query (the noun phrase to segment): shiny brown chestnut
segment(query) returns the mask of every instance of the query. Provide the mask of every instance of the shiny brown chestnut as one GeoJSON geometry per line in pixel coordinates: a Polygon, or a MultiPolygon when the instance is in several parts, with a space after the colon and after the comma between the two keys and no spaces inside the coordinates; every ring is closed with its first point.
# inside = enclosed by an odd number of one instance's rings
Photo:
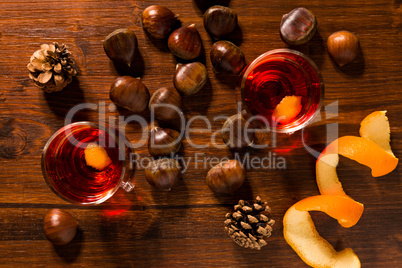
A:
{"type": "Polygon", "coordinates": [[[49,241],[55,245],[64,245],[70,242],[75,237],[77,230],[78,223],[72,215],[65,211],[60,209],[52,209],[45,214],[44,221],[44,232],[45,236],[49,241]]]}
{"type": "Polygon", "coordinates": [[[189,60],[197,58],[201,53],[202,47],[202,43],[200,35],[194,24],[188,26],[184,26],[176,30],[169,36],[168,41],[168,46],[170,51],[176,56],[182,59],[189,60]]]}
{"type": "Polygon", "coordinates": [[[150,95],[149,91],[145,85],[138,79],[128,76],[123,76],[116,79],[111,86],[109,95],[111,100],[117,105],[127,109],[135,113],[139,113],[144,111],[147,107],[150,99],[150,95]]]}
{"type": "Polygon", "coordinates": [[[191,62],[193,63],[181,64],[177,64],[176,69],[173,80],[174,85],[177,90],[182,94],[186,96],[192,95],[196,93],[206,84],[207,78],[207,70],[204,64],[197,62],[191,62]]]}
{"type": "Polygon", "coordinates": [[[141,17],[142,26],[145,32],[150,36],[156,39],[163,39],[168,37],[174,26],[177,21],[177,16],[169,9],[163,6],[157,5],[153,5],[148,7],[142,12],[141,17]]]}
{"type": "Polygon", "coordinates": [[[209,186],[211,190],[217,193],[232,194],[242,186],[245,180],[246,174],[244,166],[237,160],[228,160],[228,161],[220,163],[212,168],[210,170],[207,175],[206,180],[207,185],[209,186]]]}
{"type": "Polygon", "coordinates": [[[254,134],[250,128],[246,121],[241,114],[235,114],[227,119],[224,123],[221,131],[222,139],[227,146],[231,149],[235,150],[239,150],[248,146],[252,145],[254,140],[254,134]]]}
{"type": "Polygon", "coordinates": [[[107,36],[103,43],[104,50],[106,54],[112,61],[128,65],[130,67],[136,53],[138,43],[137,42],[137,38],[134,31],[130,29],[118,29],[113,32],[107,36]]]}
{"type": "Polygon", "coordinates": [[[360,50],[359,45],[359,40],[356,35],[348,31],[339,31],[334,33],[328,38],[327,43],[328,51],[329,53],[336,63],[342,66],[351,62],[355,60],[358,55],[360,50]]]}
{"type": "Polygon", "coordinates": [[[312,38],[316,31],[317,26],[317,22],[316,17],[313,12],[303,7],[297,7],[287,14],[283,15],[280,26],[280,36],[284,42],[290,45],[299,45],[307,43],[312,38]]]}
{"type": "Polygon", "coordinates": [[[151,97],[149,104],[149,108],[154,115],[157,120],[166,121],[170,121],[176,119],[178,119],[181,114],[182,98],[176,89],[172,87],[163,87],[154,92],[154,93],[151,97]]]}
{"type": "Polygon", "coordinates": [[[155,127],[151,131],[149,135],[148,142],[148,149],[149,153],[153,156],[169,156],[179,151],[182,142],[181,137],[179,132],[175,130],[166,128],[155,127]]]}
{"type": "Polygon", "coordinates": [[[233,32],[237,24],[237,19],[238,21],[237,14],[231,8],[218,5],[216,5],[209,8],[204,14],[203,19],[204,27],[206,30],[213,38],[218,39],[233,32]]]}
{"type": "Polygon", "coordinates": [[[242,71],[246,64],[244,55],[241,49],[232,43],[228,41],[223,40],[214,43],[210,51],[210,56],[211,62],[216,72],[224,72],[228,73],[237,74],[242,71]]]}
{"type": "Polygon", "coordinates": [[[179,163],[175,160],[170,158],[163,158],[161,159],[155,160],[149,163],[149,164],[145,169],[145,177],[149,184],[155,188],[164,190],[168,191],[179,181],[181,172],[179,163]]]}

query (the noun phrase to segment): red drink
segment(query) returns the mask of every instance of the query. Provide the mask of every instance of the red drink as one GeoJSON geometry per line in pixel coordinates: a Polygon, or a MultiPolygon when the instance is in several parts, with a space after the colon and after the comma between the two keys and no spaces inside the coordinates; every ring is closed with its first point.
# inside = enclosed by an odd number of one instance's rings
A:
{"type": "Polygon", "coordinates": [[[265,53],[256,59],[243,71],[239,85],[241,90],[242,99],[250,116],[256,115],[260,116],[268,122],[271,129],[278,132],[293,132],[300,129],[310,122],[320,108],[324,93],[324,88],[321,76],[315,64],[308,58],[300,52],[288,49],[278,49],[265,53]],[[296,96],[301,97],[301,110],[295,118],[285,124],[275,122],[272,117],[275,108],[285,96],[296,96]]]}
{"type": "Polygon", "coordinates": [[[51,137],[45,146],[42,157],[42,168],[44,176],[49,186],[54,190],[56,194],[70,202],[82,204],[97,204],[103,202],[114,194],[120,186],[124,177],[128,175],[125,158],[127,151],[120,152],[123,145],[119,147],[119,135],[117,131],[112,129],[100,129],[94,124],[87,122],[81,122],[68,125],[62,128],[51,137]],[[96,143],[103,147],[112,161],[111,164],[101,171],[99,171],[87,165],[84,156],[84,150],[89,143],[96,143]]]}

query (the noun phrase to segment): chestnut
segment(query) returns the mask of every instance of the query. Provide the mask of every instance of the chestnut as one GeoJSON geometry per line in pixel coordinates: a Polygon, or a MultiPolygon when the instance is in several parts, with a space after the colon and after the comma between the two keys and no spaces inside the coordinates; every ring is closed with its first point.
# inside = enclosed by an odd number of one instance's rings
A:
{"type": "Polygon", "coordinates": [[[45,236],[49,241],[55,245],[64,245],[70,242],[75,237],[77,230],[78,223],[72,215],[65,211],[60,209],[52,209],[45,214],[44,221],[44,232],[45,236]]]}
{"type": "Polygon", "coordinates": [[[136,53],[138,43],[137,42],[137,38],[133,30],[129,29],[118,29],[113,32],[107,36],[103,43],[104,50],[106,54],[112,61],[128,65],[130,67],[136,53]]]}
{"type": "Polygon", "coordinates": [[[224,142],[230,149],[235,150],[239,150],[245,147],[252,145],[254,138],[254,133],[249,130],[250,125],[247,125],[245,120],[241,114],[237,114],[228,118],[224,123],[222,127],[221,135],[224,142]]]}
{"type": "Polygon", "coordinates": [[[201,53],[202,47],[202,43],[200,35],[194,24],[188,26],[184,26],[176,30],[169,36],[168,41],[168,46],[170,51],[176,56],[182,59],[191,60],[197,58],[201,53]]]}
{"type": "Polygon", "coordinates": [[[206,30],[213,38],[218,39],[222,37],[231,33],[235,28],[237,24],[237,19],[238,21],[237,14],[231,8],[223,6],[218,5],[214,5],[207,10],[204,14],[203,19],[204,26],[206,30]]]}
{"type": "Polygon", "coordinates": [[[178,152],[181,146],[181,137],[179,132],[175,130],[166,128],[155,127],[151,131],[149,135],[148,142],[148,149],[149,153],[153,156],[167,156],[172,155],[177,152],[178,152]]]}
{"type": "Polygon", "coordinates": [[[154,187],[160,189],[168,191],[179,181],[180,175],[180,165],[176,160],[168,158],[163,158],[161,159],[155,160],[149,163],[149,164],[145,169],[145,177],[149,184],[154,187]]]}
{"type": "Polygon", "coordinates": [[[242,71],[246,64],[244,55],[241,49],[232,43],[228,41],[223,40],[214,43],[210,51],[210,56],[211,62],[216,72],[224,72],[228,73],[237,74],[242,71]]]}
{"type": "Polygon", "coordinates": [[[290,45],[299,45],[307,43],[313,36],[316,31],[317,26],[317,22],[316,17],[313,12],[303,7],[297,7],[287,14],[283,15],[280,26],[280,36],[284,42],[290,45]]]}
{"type": "Polygon", "coordinates": [[[176,70],[174,76],[173,82],[176,89],[182,94],[186,96],[192,95],[198,92],[205,84],[207,80],[207,70],[204,64],[197,62],[191,62],[193,63],[181,64],[176,64],[176,70]]]}
{"type": "Polygon", "coordinates": [[[175,24],[177,21],[177,16],[169,9],[163,6],[157,5],[153,5],[148,7],[142,12],[141,17],[142,26],[145,32],[150,36],[156,39],[164,39],[168,37],[175,24]]]}
{"type": "Polygon", "coordinates": [[[127,109],[135,113],[139,113],[144,111],[147,107],[150,99],[150,95],[149,91],[145,85],[138,79],[128,76],[123,76],[116,79],[111,86],[109,95],[111,100],[117,105],[127,109]]]}
{"type": "Polygon", "coordinates": [[[237,160],[228,160],[228,161],[220,163],[212,168],[210,170],[207,175],[206,180],[207,185],[209,186],[211,190],[217,193],[232,194],[241,187],[245,180],[246,173],[243,165],[237,160]]]}
{"type": "Polygon", "coordinates": [[[339,31],[334,33],[328,38],[327,43],[329,53],[336,63],[342,66],[351,62],[355,60],[359,53],[359,40],[356,35],[348,31],[339,31]]]}
{"type": "Polygon", "coordinates": [[[174,87],[162,87],[154,92],[149,102],[149,109],[154,112],[154,115],[157,120],[166,121],[170,121],[176,119],[178,119],[181,114],[180,110],[182,106],[182,98],[178,92],[174,87]]]}

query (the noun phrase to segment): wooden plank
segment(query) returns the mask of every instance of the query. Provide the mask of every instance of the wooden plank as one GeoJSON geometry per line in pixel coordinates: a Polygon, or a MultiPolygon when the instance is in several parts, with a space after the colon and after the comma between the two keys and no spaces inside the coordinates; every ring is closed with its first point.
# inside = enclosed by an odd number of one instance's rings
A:
{"type": "MultiPolygon", "coordinates": [[[[339,135],[358,135],[360,121],[374,110],[387,110],[391,128],[391,146],[397,158],[402,156],[401,100],[402,77],[400,45],[402,41],[401,2],[396,0],[313,1],[214,1],[228,5],[239,14],[239,27],[228,38],[242,49],[248,62],[270,49],[287,47],[280,38],[278,28],[282,15],[299,5],[311,9],[318,18],[318,32],[309,43],[296,49],[309,55],[318,65],[325,82],[325,98],[320,120],[304,130],[290,135],[277,135],[275,145],[271,133],[259,135],[258,141],[269,146],[261,150],[247,150],[248,156],[260,159],[271,155],[271,166],[267,168],[248,168],[246,184],[232,196],[217,195],[211,192],[204,180],[213,160],[236,157],[226,148],[213,148],[211,135],[222,128],[223,120],[215,120],[217,115],[230,116],[236,113],[240,96],[236,86],[237,76],[214,73],[209,57],[212,41],[202,25],[202,14],[211,3],[205,0],[185,1],[158,1],[179,15],[182,25],[196,24],[203,41],[203,52],[199,60],[205,63],[208,71],[208,83],[196,96],[185,97],[183,110],[188,120],[202,114],[212,123],[209,132],[192,131],[178,154],[188,166],[179,183],[169,192],[155,191],[145,180],[143,169],[139,164],[134,174],[136,187],[132,193],[119,192],[102,206],[82,207],[64,202],[50,190],[43,178],[40,164],[42,149],[49,137],[65,124],[65,116],[75,105],[85,102],[106,105],[105,117],[116,121],[120,115],[127,119],[132,113],[123,109],[109,110],[109,88],[118,75],[139,76],[152,93],[162,86],[171,86],[177,59],[169,52],[165,43],[150,41],[141,28],[139,13],[155,1],[114,0],[99,1],[95,0],[59,1],[17,0],[0,2],[0,257],[1,265],[15,267],[27,265],[57,267],[72,266],[97,267],[268,267],[306,266],[286,243],[282,234],[282,218],[287,209],[298,200],[318,193],[315,178],[315,157],[307,152],[305,144],[318,152],[326,148],[328,124],[338,124],[339,135]],[[240,248],[223,233],[223,217],[239,199],[252,200],[257,194],[266,199],[272,208],[276,224],[268,246],[257,252],[240,248]],[[60,93],[45,94],[35,87],[28,77],[27,65],[32,54],[41,44],[55,41],[67,44],[75,57],[80,73],[69,86],[60,93]],[[102,42],[110,32],[123,27],[131,27],[137,34],[139,49],[135,67],[131,70],[116,68],[103,51],[102,42]],[[80,223],[80,231],[72,244],[62,247],[53,247],[44,237],[42,227],[43,216],[50,208],[62,208],[73,214],[80,223]],[[357,61],[340,70],[326,52],[326,40],[331,33],[342,29],[356,33],[360,39],[362,52],[357,61]],[[338,112],[325,113],[325,108],[337,101],[338,112]],[[273,154],[277,164],[282,157],[286,164],[286,170],[273,164],[273,154]],[[201,149],[194,148],[191,143],[207,146],[201,149]]],[[[364,217],[351,229],[343,229],[333,220],[319,212],[312,215],[320,234],[339,250],[350,246],[357,254],[364,267],[397,267],[402,265],[401,242],[401,174],[400,164],[392,173],[380,178],[372,178],[369,169],[342,157],[337,170],[347,194],[365,205],[364,217]]],[[[141,140],[143,130],[139,124],[131,122],[126,129],[127,138],[133,143],[141,140]]],[[[98,111],[86,110],[75,115],[74,121],[99,121],[98,111]]],[[[135,151],[145,162],[150,156],[144,144],[135,151]]],[[[191,126],[200,129],[207,129],[205,122],[196,119],[191,126]]],[[[144,112],[143,117],[149,122],[150,116],[144,112]]],[[[218,135],[217,144],[223,145],[218,135]]]]}

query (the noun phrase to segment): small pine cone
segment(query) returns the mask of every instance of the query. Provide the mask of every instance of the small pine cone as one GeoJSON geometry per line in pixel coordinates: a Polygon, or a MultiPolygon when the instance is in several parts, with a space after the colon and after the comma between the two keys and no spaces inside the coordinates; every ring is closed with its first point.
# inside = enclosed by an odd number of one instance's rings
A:
{"type": "Polygon", "coordinates": [[[29,77],[34,81],[35,85],[42,89],[48,93],[62,90],[65,86],[71,82],[73,78],[77,73],[75,66],[75,64],[70,52],[68,51],[68,47],[64,44],[60,45],[56,42],[52,44],[45,44],[41,45],[41,49],[36,51],[30,58],[30,62],[27,67],[29,71],[29,77]]]}
{"type": "Polygon", "coordinates": [[[268,202],[262,202],[260,197],[257,196],[255,204],[251,205],[246,201],[240,200],[238,204],[234,206],[235,213],[226,213],[225,228],[226,232],[237,244],[245,248],[255,249],[259,250],[268,243],[263,239],[271,236],[272,228],[275,222],[274,220],[269,218],[267,214],[271,211],[267,203],[268,202]]]}

